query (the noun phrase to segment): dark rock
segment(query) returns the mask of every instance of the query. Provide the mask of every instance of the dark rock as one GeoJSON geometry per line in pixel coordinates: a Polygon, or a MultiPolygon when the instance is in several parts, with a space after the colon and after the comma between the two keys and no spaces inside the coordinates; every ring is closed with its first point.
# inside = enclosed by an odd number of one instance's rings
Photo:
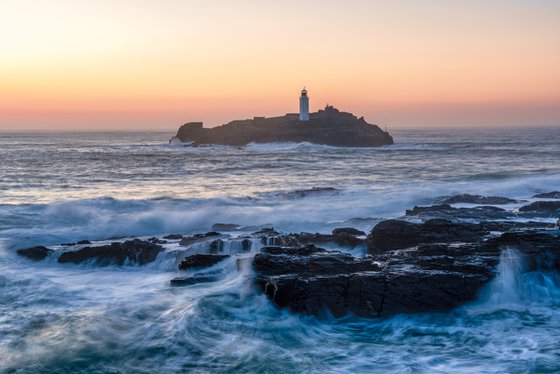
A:
{"type": "Polygon", "coordinates": [[[484,245],[484,248],[500,249],[511,248],[515,248],[526,256],[525,261],[529,271],[540,270],[560,270],[560,238],[556,235],[552,235],[548,232],[540,231],[527,231],[523,232],[511,232],[503,234],[499,237],[489,239],[484,245]]]}
{"type": "Polygon", "coordinates": [[[128,262],[133,262],[142,265],[154,261],[159,253],[164,250],[161,246],[150,242],[137,239],[133,239],[122,243],[117,242],[106,245],[94,247],[87,247],[74,251],[63,252],[58,259],[58,263],[73,263],[77,264],[89,260],[95,259],[97,265],[105,266],[108,265],[117,265],[121,266],[128,262]]]}
{"type": "Polygon", "coordinates": [[[462,195],[457,195],[445,197],[437,200],[437,204],[453,204],[462,203],[475,204],[479,204],[486,205],[484,204],[495,205],[508,204],[517,202],[517,200],[505,197],[495,196],[485,196],[465,194],[460,194],[462,195]]]}
{"type": "Polygon", "coordinates": [[[169,234],[171,235],[164,236],[163,239],[174,240],[181,240],[183,237],[183,235],[179,234],[169,234]]]}
{"type": "Polygon", "coordinates": [[[560,201],[537,201],[519,208],[519,212],[524,216],[539,217],[558,217],[560,214],[560,201]]]}
{"type": "Polygon", "coordinates": [[[411,210],[406,211],[406,216],[417,216],[425,218],[438,218],[455,220],[456,219],[506,219],[515,215],[511,212],[498,207],[488,206],[479,206],[471,208],[455,208],[446,204],[441,205],[436,205],[424,207],[415,207],[411,210]]]}
{"type": "Polygon", "coordinates": [[[332,187],[313,187],[310,189],[298,190],[280,193],[276,195],[281,198],[290,199],[298,199],[313,196],[318,196],[327,194],[331,195],[336,193],[339,191],[332,187]]]}
{"type": "MultiPolygon", "coordinates": [[[[321,251],[307,255],[283,253],[278,254],[262,253],[257,253],[253,260],[253,266],[260,274],[267,275],[297,274],[302,275],[307,275],[318,274],[325,275],[343,273],[367,271],[375,271],[379,270],[379,265],[373,262],[371,258],[367,257],[363,258],[358,258],[346,253],[338,252],[321,251]]],[[[301,251],[307,251],[306,248],[301,251]]]]}
{"type": "Polygon", "coordinates": [[[241,243],[242,243],[242,251],[245,252],[249,252],[251,250],[252,246],[252,241],[248,239],[243,239],[241,243]]]}
{"type": "Polygon", "coordinates": [[[236,224],[221,223],[217,223],[213,225],[212,226],[212,231],[220,232],[225,231],[233,231],[237,230],[241,228],[241,226],[236,224]]]}
{"type": "Polygon", "coordinates": [[[92,244],[92,242],[88,240],[81,240],[79,241],[75,244],[82,245],[88,245],[92,244]]]}
{"type": "Polygon", "coordinates": [[[192,244],[196,242],[204,241],[211,237],[222,236],[220,233],[212,231],[204,234],[196,234],[182,237],[182,238],[179,244],[182,246],[187,246],[192,244]]]}
{"type": "Polygon", "coordinates": [[[313,233],[299,233],[297,234],[290,234],[302,245],[307,245],[312,244],[319,245],[333,242],[334,240],[333,236],[331,235],[317,233],[311,234],[313,233]]]}
{"type": "Polygon", "coordinates": [[[479,225],[467,223],[455,223],[447,220],[439,219],[433,219],[421,224],[417,224],[398,220],[389,220],[381,222],[373,228],[367,239],[368,249],[368,253],[379,253],[384,251],[408,248],[428,243],[472,242],[480,241],[485,236],[489,234],[489,231],[479,225]]]}
{"type": "Polygon", "coordinates": [[[77,245],[77,243],[71,242],[67,243],[61,243],[60,246],[64,246],[68,247],[77,245]]]}
{"type": "Polygon", "coordinates": [[[150,238],[147,240],[151,242],[151,243],[160,244],[165,244],[169,243],[165,240],[164,240],[154,237],[150,238]]]}
{"type": "Polygon", "coordinates": [[[490,231],[500,232],[504,232],[508,231],[515,230],[542,228],[547,228],[550,224],[545,222],[531,221],[524,222],[508,221],[483,221],[478,224],[484,229],[490,231]]]}
{"type": "Polygon", "coordinates": [[[219,239],[211,242],[209,247],[210,253],[215,254],[223,252],[225,244],[223,240],[219,239]]]}
{"type": "Polygon", "coordinates": [[[229,255],[205,254],[196,254],[191,256],[186,257],[179,265],[179,270],[185,270],[194,268],[209,267],[218,263],[230,257],[229,255]]]}
{"type": "Polygon", "coordinates": [[[287,114],[280,117],[266,118],[262,117],[251,120],[237,120],[224,125],[212,128],[204,128],[202,122],[191,122],[180,127],[175,137],[170,140],[178,139],[183,142],[196,146],[207,144],[219,144],[235,146],[242,146],[252,143],[299,142],[307,142],[335,146],[370,147],[394,144],[393,138],[377,126],[368,123],[362,118],[358,118],[350,113],[341,112],[330,105],[325,108],[315,113],[310,113],[310,120],[305,122],[299,121],[298,114],[287,114]]]}
{"type": "Polygon", "coordinates": [[[195,275],[190,277],[176,277],[170,280],[170,285],[176,287],[180,287],[192,285],[202,283],[207,283],[217,281],[218,279],[217,277],[210,275],[195,275]]]}
{"type": "Polygon", "coordinates": [[[17,254],[19,255],[35,261],[40,261],[45,259],[49,254],[53,252],[54,251],[43,246],[36,246],[31,248],[21,249],[17,250],[17,254]]]}
{"type": "MultiPolygon", "coordinates": [[[[524,271],[560,269],[560,241],[554,230],[505,233],[501,236],[469,243],[443,244],[432,243],[419,246],[415,249],[390,251],[362,258],[356,258],[346,254],[321,250],[308,251],[295,248],[267,248],[265,253],[257,254],[253,260],[257,285],[277,306],[289,308],[297,312],[318,315],[326,309],[336,316],[352,313],[361,316],[385,316],[397,313],[447,311],[475,298],[479,290],[493,277],[503,250],[515,247],[524,257],[526,265],[524,271]]],[[[471,229],[451,227],[447,235],[455,230],[458,235],[471,235],[471,229]]],[[[447,227],[449,223],[438,220],[429,224],[431,228],[443,226],[447,227]]],[[[403,226],[410,231],[416,229],[421,236],[424,229],[419,224],[411,227],[403,226]]],[[[449,238],[453,243],[459,240],[449,238]]]]}
{"type": "Polygon", "coordinates": [[[326,250],[321,248],[316,247],[316,246],[312,244],[301,247],[291,247],[269,246],[261,248],[261,253],[274,254],[276,255],[281,254],[303,256],[307,256],[315,253],[326,252],[326,250]]]}
{"type": "Polygon", "coordinates": [[[354,228],[337,228],[332,231],[332,237],[334,242],[338,245],[350,247],[356,247],[362,245],[366,243],[366,238],[365,240],[366,233],[362,231],[358,230],[354,228]]]}
{"type": "Polygon", "coordinates": [[[403,312],[442,311],[449,310],[473,298],[480,287],[491,278],[486,271],[458,271],[426,269],[409,265],[406,270],[399,264],[379,266],[374,257],[356,258],[346,254],[331,252],[320,252],[307,256],[301,256],[285,254],[257,254],[252,262],[257,274],[257,284],[279,307],[287,307],[296,312],[318,315],[326,308],[337,317],[349,313],[364,316],[381,316],[403,312]]]}
{"type": "Polygon", "coordinates": [[[391,250],[412,247],[420,243],[420,225],[418,224],[397,220],[387,220],[381,222],[374,227],[367,238],[368,252],[371,253],[379,252],[385,250],[391,250]]]}
{"type": "Polygon", "coordinates": [[[277,236],[281,234],[275,230],[275,229],[271,227],[267,227],[265,228],[264,228],[251,234],[253,236],[265,235],[270,236],[272,235],[277,236]]]}
{"type": "Polygon", "coordinates": [[[535,198],[539,198],[556,199],[560,199],[560,191],[553,191],[551,192],[543,193],[532,196],[535,198]]]}

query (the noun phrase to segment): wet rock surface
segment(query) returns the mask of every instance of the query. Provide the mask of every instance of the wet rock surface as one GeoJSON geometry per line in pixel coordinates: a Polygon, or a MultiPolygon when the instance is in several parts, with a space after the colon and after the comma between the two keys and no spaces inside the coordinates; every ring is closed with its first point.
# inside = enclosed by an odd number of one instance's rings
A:
{"type": "Polygon", "coordinates": [[[560,201],[537,201],[527,205],[519,208],[519,213],[525,216],[536,217],[556,217],[560,216],[560,201]]]}
{"type": "Polygon", "coordinates": [[[69,251],[62,253],[58,259],[58,263],[72,263],[77,264],[91,260],[95,260],[96,264],[101,266],[108,265],[117,265],[121,266],[128,262],[134,263],[140,265],[146,264],[155,260],[158,254],[163,251],[163,247],[154,243],[137,239],[121,242],[123,243],[115,242],[108,245],[90,247],[86,247],[73,251],[69,251]]]}
{"type": "Polygon", "coordinates": [[[170,285],[176,287],[181,287],[204,283],[214,282],[220,279],[216,276],[208,275],[195,275],[188,277],[176,277],[170,280],[170,285]]]}
{"type": "Polygon", "coordinates": [[[284,192],[280,193],[275,196],[287,199],[298,199],[312,196],[331,195],[338,193],[338,189],[331,187],[313,187],[310,189],[299,190],[284,192]]]}
{"type": "Polygon", "coordinates": [[[496,207],[490,206],[480,206],[469,208],[456,208],[446,204],[439,204],[441,205],[423,206],[417,206],[412,209],[406,211],[406,216],[416,216],[425,219],[431,218],[456,219],[505,219],[515,217],[515,214],[511,211],[496,207]]]}
{"type": "Polygon", "coordinates": [[[337,228],[332,231],[332,238],[334,243],[341,246],[354,247],[366,244],[365,236],[366,238],[366,233],[357,229],[349,227],[343,228],[337,228]]]}
{"type": "Polygon", "coordinates": [[[550,192],[542,193],[532,196],[535,198],[539,198],[556,199],[560,199],[560,191],[554,191],[550,192]]]}
{"type": "MultiPolygon", "coordinates": [[[[52,254],[61,253],[57,260],[61,263],[79,263],[90,261],[97,265],[142,265],[153,261],[165,250],[170,250],[166,258],[180,261],[178,270],[196,270],[196,274],[170,279],[170,286],[188,286],[221,280],[232,269],[215,265],[232,257],[238,272],[251,269],[244,275],[277,305],[302,313],[320,315],[326,311],[336,316],[352,313],[360,316],[377,317],[407,312],[447,311],[474,299],[481,288],[493,278],[504,253],[513,249],[523,257],[524,271],[557,271],[560,267],[560,243],[558,225],[559,201],[537,201],[522,207],[517,211],[488,206],[478,206],[470,208],[455,208],[447,204],[417,207],[407,211],[405,217],[380,221],[367,233],[350,226],[336,228],[330,233],[283,233],[271,227],[256,226],[260,230],[250,233],[242,228],[238,235],[213,232],[190,235],[173,234],[162,238],[137,239],[97,246],[74,243],[51,248],[41,246],[17,250],[19,255],[35,261],[43,260],[52,254]]],[[[212,228],[227,231],[239,230],[236,224],[217,224],[212,228]]],[[[481,202],[477,195],[468,195],[481,202]]]]}
{"type": "Polygon", "coordinates": [[[558,236],[545,232],[527,232],[507,233],[495,238],[468,243],[452,244],[433,243],[407,249],[387,250],[381,253],[358,258],[345,253],[313,249],[309,251],[308,247],[267,250],[256,255],[253,260],[253,267],[257,274],[257,285],[277,305],[298,312],[317,315],[327,310],[335,316],[351,313],[361,316],[377,317],[406,312],[447,311],[475,298],[478,291],[493,277],[502,252],[506,248],[514,246],[526,257],[527,271],[538,269],[560,270],[560,242],[558,236]]]}
{"type": "Polygon", "coordinates": [[[189,256],[182,260],[178,267],[181,270],[185,270],[195,268],[208,267],[216,264],[230,257],[229,255],[207,254],[194,254],[196,255],[189,256]]]}
{"type": "Polygon", "coordinates": [[[457,195],[444,197],[437,199],[437,204],[452,204],[465,203],[470,204],[493,205],[500,205],[505,204],[516,203],[517,200],[505,197],[495,196],[486,196],[466,194],[457,195]]]}
{"type": "Polygon", "coordinates": [[[240,225],[229,223],[217,223],[213,225],[212,226],[212,231],[216,232],[229,231],[233,231],[238,230],[242,227],[240,225]]]}
{"type": "Polygon", "coordinates": [[[52,250],[47,248],[43,246],[36,246],[31,248],[21,249],[17,250],[17,254],[19,255],[35,261],[40,261],[45,259],[49,254],[53,252],[52,250]]]}
{"type": "Polygon", "coordinates": [[[390,220],[384,221],[375,226],[367,238],[368,249],[368,253],[380,253],[389,250],[393,250],[414,247],[420,244],[431,243],[470,242],[477,242],[490,233],[487,229],[480,225],[468,223],[458,223],[442,219],[432,219],[420,224],[397,220],[390,220]]]}
{"type": "Polygon", "coordinates": [[[180,245],[183,246],[187,246],[192,244],[196,242],[206,241],[208,238],[215,237],[220,237],[223,235],[218,232],[211,231],[203,234],[197,234],[186,236],[182,236],[180,241],[180,245]]]}

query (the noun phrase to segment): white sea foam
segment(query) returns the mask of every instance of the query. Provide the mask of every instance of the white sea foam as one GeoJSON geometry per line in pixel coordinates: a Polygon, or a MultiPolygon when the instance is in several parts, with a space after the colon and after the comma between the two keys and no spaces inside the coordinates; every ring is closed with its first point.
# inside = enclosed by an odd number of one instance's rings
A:
{"type": "MultiPolygon", "coordinates": [[[[560,372],[559,353],[560,295],[558,274],[543,272],[524,273],[522,259],[513,249],[504,253],[495,278],[476,302],[447,314],[399,315],[388,319],[330,318],[317,319],[278,309],[246,278],[251,268],[237,270],[238,255],[201,272],[216,276],[217,281],[178,288],[168,286],[171,278],[180,275],[192,275],[198,271],[178,272],[177,264],[183,256],[207,249],[204,244],[183,247],[171,242],[155,262],[146,266],[104,267],[57,264],[56,253],[50,261],[33,262],[15,255],[14,248],[36,245],[121,237],[206,232],[217,221],[252,226],[269,223],[286,232],[328,232],[334,227],[351,226],[367,231],[381,218],[397,217],[416,204],[430,204],[435,197],[466,193],[528,199],[536,193],[560,189],[558,131],[530,137],[510,131],[493,133],[485,131],[451,133],[438,130],[396,134],[397,145],[379,148],[345,149],[305,144],[250,145],[246,147],[171,147],[164,143],[172,134],[150,137],[144,134],[72,135],[9,139],[0,145],[0,217],[0,367],[7,372],[274,372],[392,372],[443,373],[498,372],[560,372]],[[335,187],[338,193],[312,195],[298,199],[275,198],[276,193],[316,187],[335,187]]],[[[235,253],[239,250],[234,243],[223,252],[235,253]]],[[[252,250],[262,245],[256,240],[252,250]]]]}

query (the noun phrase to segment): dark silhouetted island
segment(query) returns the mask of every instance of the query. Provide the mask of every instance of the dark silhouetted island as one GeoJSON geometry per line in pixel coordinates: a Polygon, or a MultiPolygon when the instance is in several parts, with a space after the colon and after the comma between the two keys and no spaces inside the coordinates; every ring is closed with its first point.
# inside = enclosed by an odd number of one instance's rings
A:
{"type": "Polygon", "coordinates": [[[193,122],[182,125],[170,142],[182,142],[192,146],[215,144],[235,146],[242,146],[252,143],[303,142],[342,147],[373,147],[394,144],[393,138],[388,133],[377,126],[367,123],[363,117],[358,118],[350,113],[340,111],[332,106],[327,105],[324,109],[314,113],[310,113],[302,120],[301,113],[287,114],[283,116],[267,118],[263,117],[256,117],[246,120],[236,120],[224,125],[213,128],[204,128],[202,122],[193,122]]]}

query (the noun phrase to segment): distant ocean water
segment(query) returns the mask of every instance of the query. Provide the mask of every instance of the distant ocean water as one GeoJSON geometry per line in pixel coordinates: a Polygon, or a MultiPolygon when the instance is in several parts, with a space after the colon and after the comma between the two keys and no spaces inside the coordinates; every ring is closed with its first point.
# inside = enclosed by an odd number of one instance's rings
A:
{"type": "Polygon", "coordinates": [[[415,205],[429,203],[439,196],[466,193],[529,199],[536,193],[560,189],[560,127],[521,129],[417,130],[391,132],[397,144],[378,148],[337,148],[303,143],[253,144],[241,148],[218,146],[191,148],[168,145],[168,133],[96,133],[0,134],[0,371],[11,372],[318,372],[469,373],[473,372],[560,373],[560,293],[558,275],[535,273],[521,275],[514,273],[517,257],[503,265],[498,276],[477,301],[448,314],[406,315],[382,320],[311,318],[275,309],[268,300],[250,287],[244,275],[224,270],[224,281],[177,289],[169,288],[168,281],[176,273],[166,257],[144,267],[65,266],[50,262],[33,263],[14,254],[18,248],[67,242],[209,231],[213,223],[232,223],[250,226],[270,225],[285,232],[329,232],[335,227],[350,226],[369,231],[379,219],[397,217],[415,205]],[[331,187],[336,190],[301,198],[285,193],[315,187],[331,187]]]}

